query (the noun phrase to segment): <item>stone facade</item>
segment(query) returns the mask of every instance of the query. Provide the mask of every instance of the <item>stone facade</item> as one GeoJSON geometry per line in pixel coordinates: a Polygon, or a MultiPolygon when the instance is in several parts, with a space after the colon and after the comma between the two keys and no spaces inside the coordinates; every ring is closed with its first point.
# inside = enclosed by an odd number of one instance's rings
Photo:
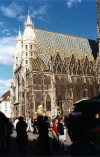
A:
{"type": "Polygon", "coordinates": [[[95,96],[100,93],[100,60],[98,54],[98,46],[96,41],[91,40],[72,36],[54,33],[46,31],[35,29],[30,18],[29,13],[27,19],[24,25],[24,32],[22,36],[20,30],[18,37],[16,41],[16,46],[13,58],[14,58],[14,76],[11,88],[11,100],[14,107],[14,113],[15,117],[22,115],[25,117],[30,115],[32,116],[36,116],[36,112],[39,105],[43,105],[46,112],[49,116],[56,116],[58,112],[62,112],[67,116],[73,109],[73,103],[80,99],[84,97],[88,97],[90,98],[95,96]]]}

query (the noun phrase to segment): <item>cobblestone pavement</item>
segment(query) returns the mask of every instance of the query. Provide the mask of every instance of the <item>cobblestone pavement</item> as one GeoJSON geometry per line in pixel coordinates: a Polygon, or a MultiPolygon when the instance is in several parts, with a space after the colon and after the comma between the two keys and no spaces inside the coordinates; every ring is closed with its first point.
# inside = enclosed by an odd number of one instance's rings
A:
{"type": "MultiPolygon", "coordinates": [[[[14,157],[26,157],[30,156],[28,157],[37,156],[44,156],[44,154],[42,154],[41,149],[40,151],[37,145],[37,140],[38,134],[35,134],[28,132],[28,142],[27,146],[23,148],[18,146],[16,143],[16,132],[14,131],[11,137],[11,148],[9,150],[5,150],[5,151],[0,150],[0,156],[3,157],[1,156],[14,157]]],[[[45,153],[46,156],[70,156],[69,148],[68,147],[71,143],[70,139],[69,139],[68,135],[67,135],[65,143],[65,147],[64,151],[60,151],[58,147],[58,149],[54,149],[52,146],[52,139],[51,130],[49,130],[50,144],[50,154],[46,155],[45,153]]]]}

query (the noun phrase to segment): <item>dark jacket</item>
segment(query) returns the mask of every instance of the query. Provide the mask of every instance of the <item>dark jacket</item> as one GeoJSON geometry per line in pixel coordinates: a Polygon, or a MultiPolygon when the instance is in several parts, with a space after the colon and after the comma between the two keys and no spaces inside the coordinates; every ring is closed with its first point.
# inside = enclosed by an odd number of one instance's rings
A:
{"type": "Polygon", "coordinates": [[[64,135],[64,128],[62,123],[58,123],[57,130],[60,135],[64,135]]]}

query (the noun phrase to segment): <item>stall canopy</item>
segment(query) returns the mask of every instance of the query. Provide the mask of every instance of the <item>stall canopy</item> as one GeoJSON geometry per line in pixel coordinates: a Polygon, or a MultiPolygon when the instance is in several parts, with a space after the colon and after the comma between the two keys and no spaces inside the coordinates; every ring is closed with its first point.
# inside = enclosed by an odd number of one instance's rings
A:
{"type": "Polygon", "coordinates": [[[94,113],[93,112],[95,113],[100,112],[100,95],[97,95],[99,96],[90,99],[88,98],[84,98],[79,101],[78,100],[75,104],[74,102],[75,109],[73,110],[76,112],[80,112],[85,113],[90,112],[94,113]]]}

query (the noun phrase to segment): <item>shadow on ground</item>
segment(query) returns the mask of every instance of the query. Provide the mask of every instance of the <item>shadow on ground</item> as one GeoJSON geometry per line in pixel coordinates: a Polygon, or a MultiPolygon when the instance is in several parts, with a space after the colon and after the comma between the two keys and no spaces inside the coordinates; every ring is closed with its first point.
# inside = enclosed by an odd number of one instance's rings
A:
{"type": "MultiPolygon", "coordinates": [[[[39,148],[39,145],[37,141],[37,135],[35,135],[35,138],[30,138],[29,136],[28,143],[25,147],[25,144],[24,146],[20,146],[17,144],[15,135],[13,136],[12,134],[11,141],[11,145],[9,149],[4,149],[0,150],[0,155],[1,157],[5,156],[10,157],[26,157],[30,156],[28,157],[37,156],[69,156],[70,154],[67,146],[64,151],[60,151],[59,149],[54,149],[53,146],[53,141],[51,137],[49,138],[50,144],[49,149],[42,147],[42,144],[39,148]]],[[[34,137],[33,135],[30,136],[34,137]]],[[[29,134],[31,134],[30,132],[29,134]]]]}

